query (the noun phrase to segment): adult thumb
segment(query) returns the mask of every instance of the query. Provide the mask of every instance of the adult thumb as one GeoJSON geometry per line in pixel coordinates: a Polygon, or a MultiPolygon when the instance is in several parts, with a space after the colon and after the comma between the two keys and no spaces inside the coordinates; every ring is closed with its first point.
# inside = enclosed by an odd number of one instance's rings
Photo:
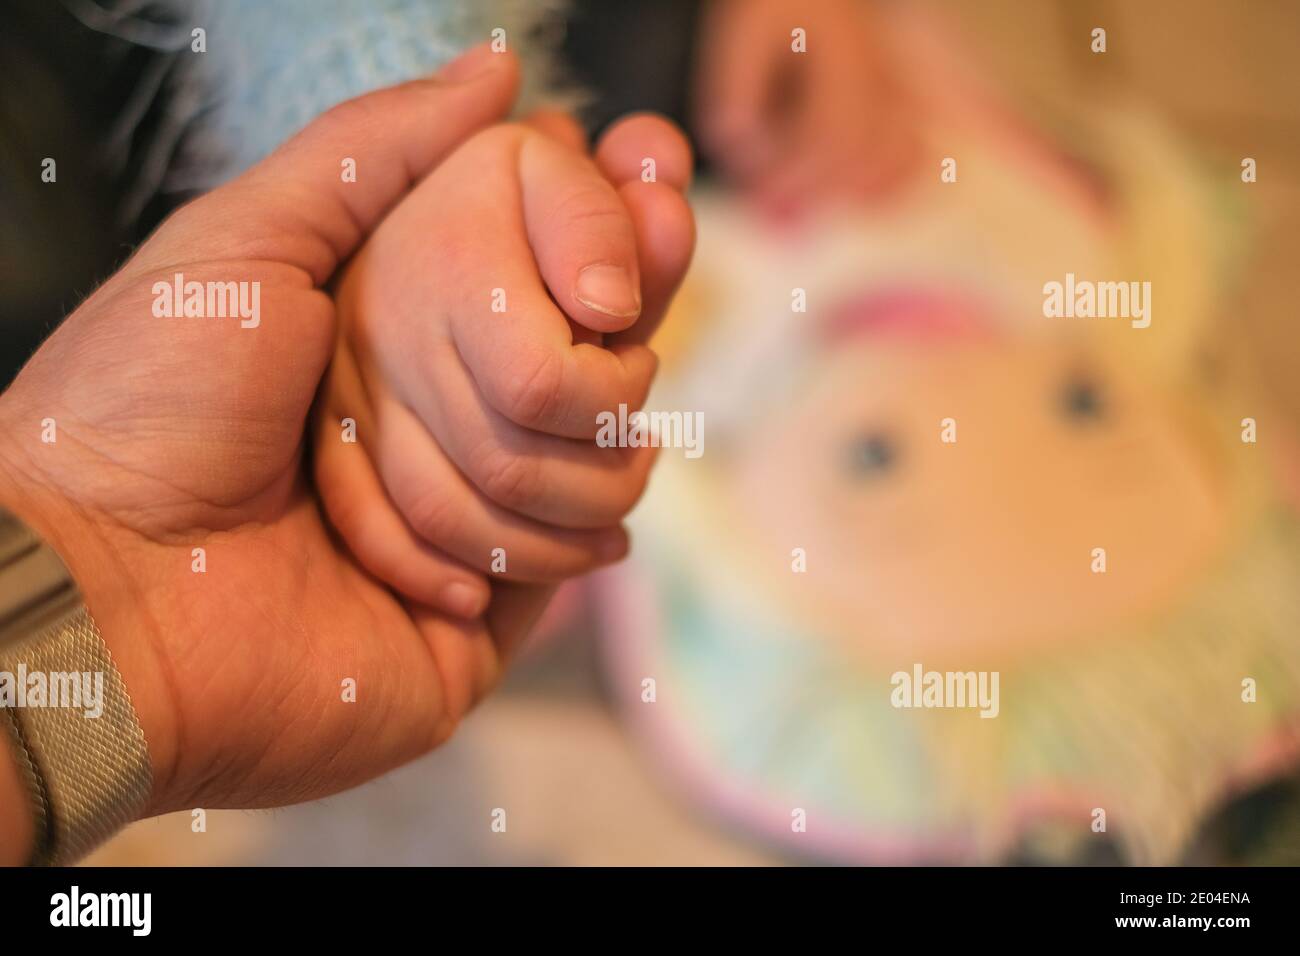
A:
{"type": "Polygon", "coordinates": [[[265,258],[301,266],[320,286],[359,245],[393,205],[464,140],[509,113],[519,86],[519,64],[512,52],[494,52],[486,42],[461,55],[432,76],[367,94],[334,106],[244,174],[182,208],[162,227],[172,239],[201,251],[206,259],[265,258]]]}

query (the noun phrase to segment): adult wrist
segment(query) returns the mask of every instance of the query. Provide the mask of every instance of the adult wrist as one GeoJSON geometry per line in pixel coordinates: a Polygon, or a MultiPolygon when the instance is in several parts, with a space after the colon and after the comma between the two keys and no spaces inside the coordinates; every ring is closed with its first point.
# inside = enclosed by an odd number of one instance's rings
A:
{"type": "Polygon", "coordinates": [[[124,559],[97,518],[72,502],[48,476],[34,469],[8,413],[13,407],[0,398],[0,543],[0,706],[1,736],[11,742],[0,750],[5,784],[0,791],[6,816],[5,833],[12,829],[40,862],[70,863],[113,831],[145,814],[151,804],[156,765],[165,771],[169,764],[155,760],[157,748],[147,747],[142,722],[151,725],[164,744],[172,738],[150,674],[155,670],[144,616],[133,606],[137,589],[124,573],[124,559]],[[25,807],[27,824],[16,823],[12,810],[25,807]],[[13,800],[14,780],[26,799],[13,800]],[[105,621],[108,633],[101,633],[97,621],[105,621]]]}

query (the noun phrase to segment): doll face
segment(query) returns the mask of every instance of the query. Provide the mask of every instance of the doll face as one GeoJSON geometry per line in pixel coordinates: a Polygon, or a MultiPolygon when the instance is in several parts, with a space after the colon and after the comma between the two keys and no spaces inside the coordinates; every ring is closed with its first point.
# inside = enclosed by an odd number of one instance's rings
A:
{"type": "Polygon", "coordinates": [[[931,651],[1027,645],[1086,637],[1096,627],[1170,601],[1214,551],[1226,508],[1218,477],[1155,387],[1060,344],[977,343],[967,338],[924,342],[887,336],[852,339],[833,348],[813,379],[741,447],[739,501],[745,522],[767,538],[763,547],[807,549],[808,573],[784,576],[798,607],[819,617],[822,628],[853,643],[931,651]],[[1105,549],[1105,573],[1096,573],[1094,549],[1105,549]]]}

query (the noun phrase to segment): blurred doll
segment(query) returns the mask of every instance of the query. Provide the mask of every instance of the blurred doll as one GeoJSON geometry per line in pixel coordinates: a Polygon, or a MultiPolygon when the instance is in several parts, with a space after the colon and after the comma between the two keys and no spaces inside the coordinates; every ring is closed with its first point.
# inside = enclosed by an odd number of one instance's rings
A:
{"type": "Polygon", "coordinates": [[[1211,179],[1153,117],[1118,107],[1079,118],[1068,154],[955,85],[934,99],[917,178],[886,212],[843,214],[799,235],[764,228],[732,200],[701,201],[697,263],[660,344],[667,358],[651,407],[704,412],[709,452],[695,461],[669,448],[635,523],[631,564],[604,574],[601,594],[614,686],[669,779],[731,826],[760,834],[796,854],[857,863],[1048,861],[1176,862],[1186,857],[1200,827],[1228,800],[1293,768],[1300,743],[1300,532],[1281,429],[1258,439],[1251,424],[1273,420],[1223,330],[1243,234],[1229,198],[1234,174],[1211,179]],[[1127,317],[1049,318],[1045,286],[1066,276],[1150,281],[1149,326],[1127,317]],[[899,689],[928,673],[978,676],[979,707],[899,689]]]}

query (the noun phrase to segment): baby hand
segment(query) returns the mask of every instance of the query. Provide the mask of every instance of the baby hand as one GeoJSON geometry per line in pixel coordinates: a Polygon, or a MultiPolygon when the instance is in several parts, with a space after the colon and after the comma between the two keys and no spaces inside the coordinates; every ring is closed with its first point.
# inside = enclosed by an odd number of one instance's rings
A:
{"type": "Polygon", "coordinates": [[[689,148],[673,126],[649,116],[632,117],[612,128],[589,159],[573,121],[553,115],[487,129],[463,144],[394,209],[348,266],[336,287],[340,326],[337,350],[318,399],[314,449],[316,484],[331,521],[364,568],[409,598],[462,618],[482,614],[491,596],[485,575],[516,582],[552,583],[623,557],[628,543],[620,521],[642,493],[654,454],[650,448],[602,448],[595,445],[598,412],[642,405],[657,363],[646,342],[688,264],[695,232],[683,194],[690,172],[689,148]],[[644,159],[654,159],[655,181],[643,181],[644,159]]]}

